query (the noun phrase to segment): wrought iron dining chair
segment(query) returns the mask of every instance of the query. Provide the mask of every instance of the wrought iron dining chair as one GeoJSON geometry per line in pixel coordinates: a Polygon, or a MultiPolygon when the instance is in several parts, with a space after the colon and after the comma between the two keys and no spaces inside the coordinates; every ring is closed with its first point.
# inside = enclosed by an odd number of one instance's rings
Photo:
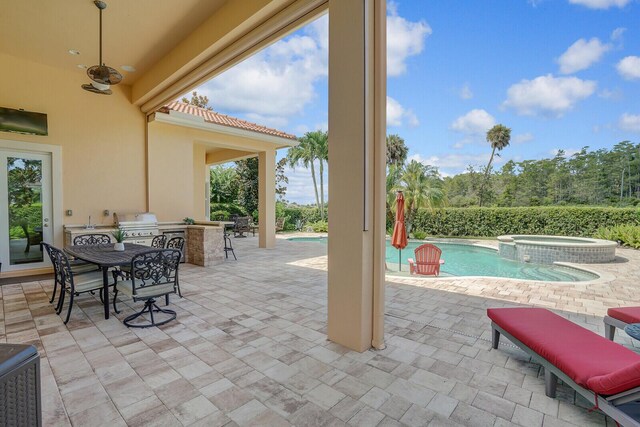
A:
{"type": "Polygon", "coordinates": [[[123,322],[126,326],[131,327],[143,328],[163,325],[175,319],[177,315],[175,311],[158,307],[155,300],[160,297],[169,295],[178,291],[178,270],[181,254],[178,249],[154,249],[136,255],[132,260],[130,268],[131,272],[130,279],[116,283],[113,305],[115,313],[119,313],[116,304],[119,291],[132,298],[134,302],[144,301],[144,306],[142,310],[126,317],[123,322]],[[133,321],[146,313],[149,313],[150,320],[138,322],[133,321]],[[161,313],[169,316],[163,320],[157,321],[155,316],[161,313]]]}
{"type": "Polygon", "coordinates": [[[96,245],[103,244],[107,244],[111,243],[111,239],[109,235],[105,234],[97,233],[87,234],[75,236],[73,240],[73,245],[76,246],[96,245]]]}
{"type": "MultiPolygon", "coordinates": [[[[161,249],[165,248],[167,237],[166,235],[157,235],[153,237],[150,247],[157,249],[161,249]]],[[[113,275],[115,280],[117,280],[117,276],[123,277],[128,280],[130,277],[130,266],[126,265],[127,266],[122,266],[113,271],[113,275]]]]}
{"type": "MultiPolygon", "coordinates": [[[[58,270],[51,251],[52,246],[45,242],[41,242],[40,244],[47,253],[52,263],[54,270],[54,286],[51,298],[48,302],[53,303],[56,295],[58,286],[62,289],[63,283],[61,276],[62,271],[58,270]]],[[[76,275],[99,271],[95,265],[74,259],[69,259],[69,262],[72,272],[76,275]]]]}
{"type": "Polygon", "coordinates": [[[60,285],[60,295],[56,310],[57,314],[61,313],[64,305],[65,295],[69,293],[69,301],[67,313],[64,323],[67,324],[69,320],[73,305],[74,297],[87,292],[99,291],[102,299],[103,281],[102,273],[97,271],[87,272],[83,274],[74,273],[67,255],[62,251],[52,246],[48,245],[47,250],[54,266],[54,274],[60,285]]]}
{"type": "Polygon", "coordinates": [[[165,248],[165,246],[167,242],[167,236],[162,234],[161,235],[157,235],[153,237],[151,245],[152,248],[161,249],[165,248]]]}
{"type": "Polygon", "coordinates": [[[249,224],[252,217],[246,216],[244,217],[236,217],[234,224],[234,237],[239,238],[248,237],[243,233],[248,233],[251,229],[249,224]]]}
{"type": "MultiPolygon", "coordinates": [[[[166,247],[168,249],[178,249],[181,253],[181,263],[183,262],[184,252],[185,239],[181,237],[173,237],[167,242],[166,247]]],[[[180,288],[179,282],[177,282],[177,292],[180,298],[182,296],[180,288]]],[[[167,293],[166,298],[166,305],[170,304],[169,303],[169,296],[167,293]]]]}

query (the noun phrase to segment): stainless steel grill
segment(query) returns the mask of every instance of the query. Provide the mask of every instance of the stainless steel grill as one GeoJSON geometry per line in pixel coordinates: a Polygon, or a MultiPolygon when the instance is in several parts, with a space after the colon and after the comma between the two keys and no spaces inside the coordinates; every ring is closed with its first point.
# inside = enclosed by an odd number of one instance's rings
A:
{"type": "Polygon", "coordinates": [[[160,234],[156,215],[148,212],[142,213],[114,213],[114,224],[125,232],[125,240],[128,242],[146,245],[150,245],[153,237],[160,234]]]}

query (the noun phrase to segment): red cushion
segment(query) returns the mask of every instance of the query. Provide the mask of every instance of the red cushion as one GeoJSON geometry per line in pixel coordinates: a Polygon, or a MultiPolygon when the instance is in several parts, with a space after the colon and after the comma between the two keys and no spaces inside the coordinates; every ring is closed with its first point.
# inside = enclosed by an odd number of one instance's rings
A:
{"type": "Polygon", "coordinates": [[[636,362],[636,363],[619,370],[606,375],[591,377],[587,382],[590,389],[600,394],[617,394],[635,387],[636,380],[640,375],[640,362],[636,362]]]}
{"type": "Polygon", "coordinates": [[[486,310],[489,318],[508,333],[555,366],[581,386],[603,395],[609,395],[640,386],[640,355],[622,346],[577,325],[545,309],[535,308],[498,308],[486,310]],[[591,378],[595,379],[589,384],[591,378]]]}
{"type": "Polygon", "coordinates": [[[623,307],[619,308],[609,308],[607,312],[608,316],[619,320],[626,323],[640,323],[640,307],[623,307]]]}

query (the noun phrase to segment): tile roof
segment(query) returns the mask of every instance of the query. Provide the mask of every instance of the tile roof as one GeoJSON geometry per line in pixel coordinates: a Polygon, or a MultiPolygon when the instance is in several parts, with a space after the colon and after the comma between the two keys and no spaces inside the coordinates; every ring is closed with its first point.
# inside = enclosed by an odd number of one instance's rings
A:
{"type": "Polygon", "coordinates": [[[157,111],[164,113],[169,113],[169,111],[176,111],[187,114],[204,118],[205,122],[255,132],[287,139],[296,140],[296,136],[285,132],[263,126],[250,122],[215,112],[207,109],[176,101],[166,104],[157,111]]]}

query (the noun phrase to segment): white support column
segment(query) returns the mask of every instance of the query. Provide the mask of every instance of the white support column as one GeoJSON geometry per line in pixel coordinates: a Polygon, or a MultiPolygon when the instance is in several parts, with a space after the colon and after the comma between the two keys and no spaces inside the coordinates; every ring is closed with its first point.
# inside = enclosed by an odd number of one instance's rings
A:
{"type": "Polygon", "coordinates": [[[274,150],[260,152],[258,156],[259,160],[259,223],[259,248],[271,248],[275,247],[275,173],[276,163],[275,158],[276,152],[274,150]]]}
{"type": "Polygon", "coordinates": [[[330,199],[328,253],[328,339],[358,351],[363,351],[373,346],[379,348],[384,347],[384,248],[385,242],[386,74],[386,0],[329,0],[329,193],[330,199]]]}

